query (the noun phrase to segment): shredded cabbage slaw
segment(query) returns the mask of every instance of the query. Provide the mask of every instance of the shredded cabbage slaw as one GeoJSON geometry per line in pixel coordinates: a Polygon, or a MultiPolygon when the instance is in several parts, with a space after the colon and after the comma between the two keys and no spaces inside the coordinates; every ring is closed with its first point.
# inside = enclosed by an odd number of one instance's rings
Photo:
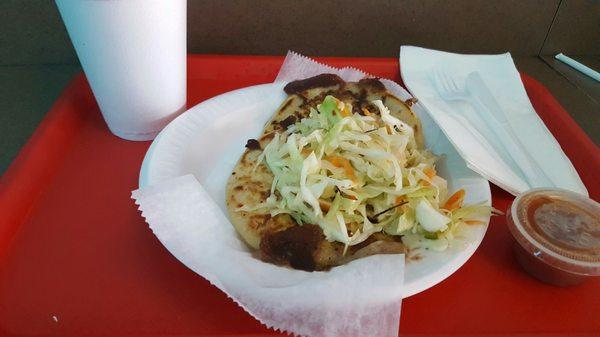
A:
{"type": "Polygon", "coordinates": [[[352,112],[352,106],[329,95],[315,109],[311,108],[309,116],[290,126],[283,133],[276,133],[258,158],[255,166],[264,163],[274,175],[269,198],[257,205],[239,207],[240,211],[266,210],[273,216],[280,214],[290,214],[299,224],[308,223],[320,226],[327,240],[341,242],[347,247],[361,243],[376,232],[384,232],[390,235],[399,235],[409,248],[422,247],[438,250],[445,250],[460,225],[484,223],[480,219],[491,214],[492,208],[481,204],[463,206],[464,190],[460,190],[448,197],[447,182],[437,174],[435,164],[437,157],[428,151],[417,148],[413,128],[392,115],[382,101],[376,100],[371,103],[378,109],[379,114],[363,109],[364,115],[352,112]]]}

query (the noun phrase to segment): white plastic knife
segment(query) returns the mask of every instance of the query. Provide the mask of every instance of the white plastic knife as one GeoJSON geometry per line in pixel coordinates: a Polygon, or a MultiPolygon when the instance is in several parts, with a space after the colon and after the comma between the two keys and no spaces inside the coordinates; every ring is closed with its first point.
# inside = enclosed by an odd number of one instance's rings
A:
{"type": "Polygon", "coordinates": [[[467,90],[472,96],[477,109],[482,112],[482,118],[489,120],[488,124],[504,146],[529,181],[531,187],[553,187],[554,185],[535,161],[529,154],[512,129],[508,121],[507,117],[489,89],[486,85],[478,72],[472,72],[467,76],[465,84],[467,90]]]}

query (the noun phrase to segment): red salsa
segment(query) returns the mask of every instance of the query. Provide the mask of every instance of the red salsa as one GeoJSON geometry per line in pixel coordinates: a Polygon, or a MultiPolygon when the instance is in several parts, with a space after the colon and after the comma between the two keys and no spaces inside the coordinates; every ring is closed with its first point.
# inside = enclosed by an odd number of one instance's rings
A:
{"type": "Polygon", "coordinates": [[[516,198],[507,215],[508,225],[516,241],[514,247],[517,260],[522,267],[533,276],[544,282],[560,286],[566,286],[578,284],[591,277],[600,275],[600,204],[586,197],[567,191],[551,189],[535,189],[522,194],[516,198]]]}

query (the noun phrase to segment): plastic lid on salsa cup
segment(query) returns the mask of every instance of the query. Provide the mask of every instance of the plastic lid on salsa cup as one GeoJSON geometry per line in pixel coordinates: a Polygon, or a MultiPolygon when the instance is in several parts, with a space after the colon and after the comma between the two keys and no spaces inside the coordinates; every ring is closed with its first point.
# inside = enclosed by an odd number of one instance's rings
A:
{"type": "Polygon", "coordinates": [[[530,190],[518,196],[514,201],[510,209],[511,219],[508,223],[513,236],[524,249],[550,266],[571,273],[583,275],[596,276],[600,275],[600,203],[584,196],[570,191],[558,189],[539,188],[530,190]]]}

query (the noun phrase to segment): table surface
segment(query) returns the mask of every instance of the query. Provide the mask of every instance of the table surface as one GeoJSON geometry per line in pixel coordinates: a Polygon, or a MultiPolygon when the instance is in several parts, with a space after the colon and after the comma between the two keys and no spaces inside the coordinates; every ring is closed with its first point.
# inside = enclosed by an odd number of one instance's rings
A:
{"type": "MultiPolygon", "coordinates": [[[[71,78],[80,70],[79,65],[46,65],[0,66],[0,174],[5,171],[32,133],[47,111],[71,78]]],[[[596,144],[600,144],[600,83],[555,60],[550,56],[542,57],[514,57],[518,69],[532,76],[546,86],[596,144]]],[[[596,70],[600,69],[600,56],[572,56],[596,70]]]]}
{"type": "MultiPolygon", "coordinates": [[[[122,334],[235,335],[254,336],[272,334],[206,281],[189,270],[168,253],[144,223],[130,198],[130,191],[136,188],[139,169],[149,142],[127,142],[111,135],[103,122],[88,87],[80,75],[70,86],[69,94],[61,98],[25,149],[20,165],[28,171],[12,170],[5,176],[20,182],[12,186],[13,198],[0,198],[1,204],[14,206],[0,218],[0,279],[0,332],[21,335],[78,335],[91,332],[108,335],[122,334]],[[31,205],[14,211],[22,204],[17,198],[30,198],[31,205]],[[15,222],[20,222],[12,234],[5,231],[15,222]],[[2,239],[6,237],[13,237],[10,246],[2,239]],[[41,183],[31,182],[39,176],[41,183]]],[[[556,288],[539,283],[520,270],[512,258],[510,234],[501,217],[495,217],[479,250],[459,271],[443,282],[427,291],[404,300],[400,331],[407,334],[487,335],[515,333],[555,336],[562,334],[570,336],[592,334],[600,331],[600,321],[595,319],[600,302],[600,283],[596,280],[571,289],[556,288]]],[[[191,105],[222,92],[272,80],[281,62],[282,58],[243,58],[191,57],[188,100],[191,105]]],[[[557,117],[549,127],[555,135],[559,128],[566,130],[557,136],[592,191],[596,198],[600,192],[587,152],[578,151],[572,132],[573,123],[557,115],[545,115],[547,122],[557,117]]],[[[397,78],[397,65],[393,59],[324,59],[335,66],[354,65],[380,76],[397,78]]],[[[493,186],[494,206],[504,211],[512,198],[505,192],[493,186]]],[[[545,94],[543,88],[538,88],[538,98],[532,101],[537,109],[554,103],[538,99],[545,94]]],[[[528,81],[525,88],[536,87],[535,82],[528,81]]]]}

